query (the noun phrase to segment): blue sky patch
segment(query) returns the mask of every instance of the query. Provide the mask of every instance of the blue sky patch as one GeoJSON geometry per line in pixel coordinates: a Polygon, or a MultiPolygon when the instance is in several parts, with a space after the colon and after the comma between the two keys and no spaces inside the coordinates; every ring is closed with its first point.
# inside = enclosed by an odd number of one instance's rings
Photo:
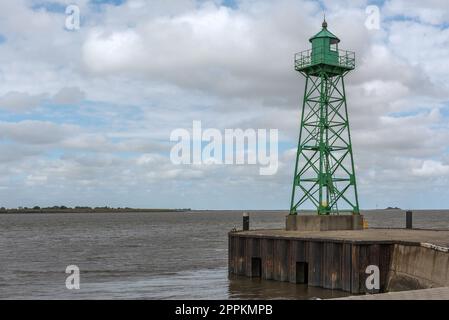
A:
{"type": "Polygon", "coordinates": [[[36,11],[43,10],[48,12],[59,13],[65,13],[67,6],[63,4],[55,2],[45,1],[41,1],[43,2],[38,2],[32,5],[31,8],[36,11]]]}
{"type": "Polygon", "coordinates": [[[91,0],[90,3],[90,4],[99,5],[107,4],[112,5],[119,6],[125,3],[127,1],[125,0],[91,0]]]}

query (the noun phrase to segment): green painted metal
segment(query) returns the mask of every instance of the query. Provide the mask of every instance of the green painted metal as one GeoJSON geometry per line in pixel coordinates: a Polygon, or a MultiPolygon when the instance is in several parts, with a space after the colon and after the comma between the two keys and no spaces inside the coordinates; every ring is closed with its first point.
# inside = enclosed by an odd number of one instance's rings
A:
{"type": "Polygon", "coordinates": [[[337,37],[327,30],[327,23],[323,21],[323,29],[316,35],[310,39],[313,49],[301,52],[295,55],[295,69],[303,75],[306,79],[301,118],[299,139],[292,193],[290,214],[296,215],[301,208],[315,207],[319,215],[340,214],[345,213],[360,214],[348,114],[344,80],[346,74],[355,68],[355,56],[354,52],[339,50],[337,45],[340,41],[337,37]]]}

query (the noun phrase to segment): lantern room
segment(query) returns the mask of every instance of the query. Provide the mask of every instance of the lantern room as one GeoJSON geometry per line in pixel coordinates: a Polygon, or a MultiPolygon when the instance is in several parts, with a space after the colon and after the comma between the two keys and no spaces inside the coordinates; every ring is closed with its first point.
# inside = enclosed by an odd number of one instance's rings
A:
{"type": "Polygon", "coordinates": [[[338,44],[340,41],[340,39],[330,32],[327,28],[327,23],[325,20],[322,25],[322,30],[309,40],[312,44],[312,64],[319,63],[333,64],[338,64],[339,59],[338,48],[338,44]]]}
{"type": "Polygon", "coordinates": [[[353,70],[355,67],[355,53],[353,52],[339,49],[340,39],[328,30],[328,25],[325,19],[322,25],[322,30],[313,37],[309,39],[312,45],[312,49],[300,52],[295,55],[295,69],[300,72],[304,72],[313,75],[319,75],[322,71],[327,72],[328,76],[333,76],[353,70]]]}

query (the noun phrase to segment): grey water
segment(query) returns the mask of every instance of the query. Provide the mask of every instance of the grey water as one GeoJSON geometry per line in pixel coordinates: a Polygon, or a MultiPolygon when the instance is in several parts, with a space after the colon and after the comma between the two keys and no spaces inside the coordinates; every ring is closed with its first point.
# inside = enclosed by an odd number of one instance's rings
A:
{"type": "MultiPolygon", "coordinates": [[[[341,297],[349,294],[343,292],[313,288],[301,285],[241,277],[227,277],[227,233],[234,227],[241,227],[242,211],[193,211],[186,212],[110,213],[28,214],[0,214],[0,299],[303,299],[341,297]],[[68,265],[77,265],[80,270],[80,290],[68,290],[65,283],[68,276],[65,272],[68,265]]],[[[363,212],[370,227],[403,228],[405,224],[405,212],[398,210],[375,210],[363,212]]],[[[449,211],[414,211],[414,227],[432,229],[449,229],[449,211]]],[[[251,228],[282,228],[286,212],[251,212],[251,228]]]]}

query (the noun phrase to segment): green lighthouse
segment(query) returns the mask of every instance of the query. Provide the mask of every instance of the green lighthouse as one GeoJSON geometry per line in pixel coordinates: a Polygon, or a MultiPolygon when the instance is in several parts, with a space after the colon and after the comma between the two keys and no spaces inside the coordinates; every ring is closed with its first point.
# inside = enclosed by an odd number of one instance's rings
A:
{"type": "Polygon", "coordinates": [[[339,50],[340,39],[328,30],[327,22],[323,21],[322,30],[310,39],[312,49],[295,54],[295,70],[306,78],[300,126],[300,131],[291,199],[290,214],[295,215],[302,209],[315,208],[318,215],[340,214],[344,213],[359,214],[359,208],[353,155],[344,82],[345,76],[355,68],[355,52],[339,50]]]}
{"type": "Polygon", "coordinates": [[[327,22],[323,22],[323,29],[317,34],[309,40],[312,44],[312,64],[321,62],[331,64],[338,64],[338,44],[340,41],[337,37],[327,30],[327,22]],[[323,55],[324,61],[319,60],[323,55]]]}

